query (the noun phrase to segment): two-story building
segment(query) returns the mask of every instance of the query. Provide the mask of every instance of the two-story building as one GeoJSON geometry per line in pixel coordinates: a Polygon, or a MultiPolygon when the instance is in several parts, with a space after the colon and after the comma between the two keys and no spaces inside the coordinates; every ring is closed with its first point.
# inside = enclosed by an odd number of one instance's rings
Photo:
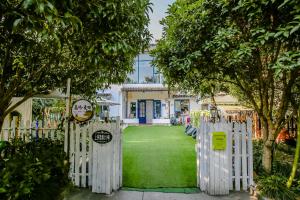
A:
{"type": "Polygon", "coordinates": [[[128,75],[126,83],[119,85],[112,85],[109,90],[99,91],[99,96],[121,104],[110,108],[110,117],[120,116],[124,123],[129,124],[170,124],[170,119],[174,117],[180,120],[182,115],[188,115],[193,110],[199,110],[200,106],[197,102],[195,96],[188,95],[178,92],[169,90],[167,86],[162,83],[164,79],[161,73],[151,63],[153,59],[147,52],[140,54],[135,58],[134,65],[134,72],[128,75]]]}

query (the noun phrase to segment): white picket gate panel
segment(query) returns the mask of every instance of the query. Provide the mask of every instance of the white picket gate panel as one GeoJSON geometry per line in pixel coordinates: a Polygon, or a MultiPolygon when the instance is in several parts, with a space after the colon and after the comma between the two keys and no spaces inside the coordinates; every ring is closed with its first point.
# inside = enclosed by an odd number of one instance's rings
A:
{"type": "Polygon", "coordinates": [[[122,148],[120,122],[118,117],[116,122],[108,123],[96,121],[80,127],[80,125],[71,123],[70,138],[70,176],[74,184],[79,187],[91,187],[92,192],[99,193],[111,194],[111,192],[119,189],[122,185],[122,148]],[[111,133],[113,137],[111,142],[104,144],[98,144],[92,140],[92,134],[98,130],[105,130],[111,133]]]}
{"type": "Polygon", "coordinates": [[[202,117],[200,127],[198,128],[197,145],[197,183],[199,188],[211,195],[228,195],[230,190],[234,190],[238,191],[242,190],[247,191],[252,184],[253,186],[253,164],[252,141],[252,122],[249,118],[246,123],[241,123],[225,122],[225,120],[216,123],[212,123],[207,119],[202,117]],[[227,140],[226,150],[213,150],[212,145],[212,132],[225,132],[227,140]]]}

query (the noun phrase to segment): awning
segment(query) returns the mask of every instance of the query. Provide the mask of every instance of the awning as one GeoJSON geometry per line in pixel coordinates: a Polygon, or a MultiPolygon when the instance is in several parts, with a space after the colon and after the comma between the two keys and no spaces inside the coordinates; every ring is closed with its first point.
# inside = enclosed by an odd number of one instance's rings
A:
{"type": "Polygon", "coordinates": [[[123,84],[121,90],[124,91],[168,91],[168,88],[166,87],[162,84],[123,84]]]}
{"type": "Polygon", "coordinates": [[[116,102],[109,100],[96,100],[97,104],[101,105],[105,105],[110,106],[121,105],[117,102],[116,102]]]}
{"type": "Polygon", "coordinates": [[[216,107],[225,113],[228,113],[229,114],[242,112],[253,111],[253,109],[249,108],[239,105],[235,106],[236,105],[220,105],[222,106],[218,106],[216,107]]]}

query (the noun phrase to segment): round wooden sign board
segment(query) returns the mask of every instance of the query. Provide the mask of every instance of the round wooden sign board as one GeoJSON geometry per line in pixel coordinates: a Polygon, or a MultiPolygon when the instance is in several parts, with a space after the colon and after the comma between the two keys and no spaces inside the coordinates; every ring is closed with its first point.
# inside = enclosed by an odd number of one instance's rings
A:
{"type": "Polygon", "coordinates": [[[75,101],[72,107],[72,114],[75,119],[80,122],[85,122],[89,120],[93,117],[93,108],[92,103],[87,100],[82,100],[75,101]]]}

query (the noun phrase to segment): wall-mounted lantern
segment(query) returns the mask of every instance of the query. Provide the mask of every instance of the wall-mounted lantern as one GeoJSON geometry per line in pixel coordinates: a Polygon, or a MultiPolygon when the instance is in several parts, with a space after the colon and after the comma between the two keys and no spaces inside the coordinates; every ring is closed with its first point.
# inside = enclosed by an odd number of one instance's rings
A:
{"type": "Polygon", "coordinates": [[[212,105],[210,108],[210,114],[211,120],[214,124],[219,116],[218,110],[216,106],[212,105]]]}

